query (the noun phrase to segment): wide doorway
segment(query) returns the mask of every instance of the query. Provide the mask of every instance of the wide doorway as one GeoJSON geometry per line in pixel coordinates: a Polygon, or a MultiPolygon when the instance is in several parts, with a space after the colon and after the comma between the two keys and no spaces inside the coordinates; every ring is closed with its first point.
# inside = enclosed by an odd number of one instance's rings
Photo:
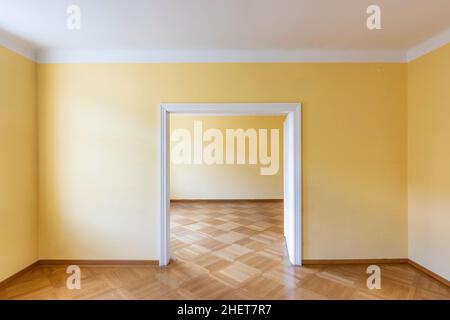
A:
{"type": "MultiPolygon", "coordinates": [[[[215,259],[220,263],[244,259],[255,260],[256,255],[259,261],[247,261],[255,266],[260,265],[270,266],[270,255],[294,265],[301,265],[301,151],[300,104],[259,104],[161,104],[161,182],[160,243],[160,266],[168,265],[171,260],[188,260],[201,256],[208,257],[212,266],[215,259]],[[268,132],[235,131],[233,137],[226,131],[225,137],[221,137],[218,129],[204,133],[199,123],[191,132],[180,130],[175,138],[179,143],[176,151],[170,145],[171,140],[170,119],[174,115],[227,117],[234,116],[256,117],[271,116],[283,116],[284,120],[281,141],[283,151],[282,156],[283,178],[283,199],[243,199],[238,195],[231,200],[212,195],[212,199],[202,199],[191,195],[189,199],[175,199],[171,203],[170,176],[170,160],[180,163],[195,165],[201,162],[227,164],[234,161],[243,166],[247,160],[252,164],[262,161],[267,166],[261,167],[261,174],[271,175],[276,167],[268,164],[264,156],[267,152],[267,146],[262,142],[267,136],[268,132]],[[216,141],[215,150],[203,150],[198,141],[198,134],[210,141],[216,141]],[[252,149],[252,139],[257,139],[257,151],[252,149]],[[244,143],[240,145],[239,138],[243,138],[244,143]],[[230,137],[236,140],[230,145],[230,137]],[[248,148],[242,151],[245,146],[246,138],[248,148]]],[[[200,176],[193,171],[190,177],[181,180],[186,192],[202,187],[200,176]]],[[[209,187],[206,193],[214,193],[214,188],[209,187]]],[[[264,183],[254,182],[253,189],[264,183]]],[[[235,189],[227,192],[239,192],[239,185],[235,189]]],[[[266,178],[266,184],[272,184],[266,178]]],[[[212,142],[207,147],[211,148],[212,142]]]]}

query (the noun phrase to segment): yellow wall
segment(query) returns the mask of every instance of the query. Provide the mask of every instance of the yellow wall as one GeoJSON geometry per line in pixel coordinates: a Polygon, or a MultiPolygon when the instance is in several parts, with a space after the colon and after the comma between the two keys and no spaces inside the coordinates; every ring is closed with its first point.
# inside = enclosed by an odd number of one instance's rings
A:
{"type": "Polygon", "coordinates": [[[0,281],[1,281],[36,261],[37,257],[37,164],[36,109],[36,68],[34,63],[0,46],[0,281]]]}
{"type": "Polygon", "coordinates": [[[408,104],[409,108],[408,145],[408,180],[409,202],[409,254],[411,259],[444,277],[450,280],[450,43],[445,46],[408,64],[408,104]]]}
{"type": "Polygon", "coordinates": [[[407,257],[406,130],[407,113],[406,98],[406,64],[315,64],[303,63],[243,64],[235,63],[205,64],[111,64],[38,65],[39,132],[40,209],[40,258],[105,259],[158,259],[158,243],[158,104],[164,102],[303,102],[303,216],[304,259],[407,257]]]}
{"type": "Polygon", "coordinates": [[[36,82],[36,64],[0,46],[0,282],[38,259],[157,259],[157,210],[158,176],[157,167],[158,103],[166,102],[303,102],[303,205],[304,259],[406,257],[410,258],[446,278],[450,278],[449,226],[450,154],[446,147],[450,137],[449,120],[450,44],[408,64],[185,64],[61,65],[40,65],[36,82]],[[39,119],[36,127],[36,86],[38,86],[39,119]],[[409,217],[407,213],[407,185],[409,196],[409,217]],[[38,161],[37,132],[40,144],[38,161]],[[39,227],[37,213],[39,193],[39,227]],[[408,153],[405,147],[408,132],[408,153]]]}
{"type": "MultiPolygon", "coordinates": [[[[271,129],[277,129],[279,133],[278,143],[279,147],[278,158],[279,169],[277,174],[271,175],[261,175],[260,168],[268,165],[248,164],[248,153],[246,164],[216,164],[210,165],[204,164],[177,164],[171,163],[170,173],[171,177],[171,199],[283,199],[283,172],[282,168],[283,138],[283,128],[284,116],[273,117],[263,116],[187,116],[171,116],[170,122],[171,126],[171,133],[178,129],[188,129],[193,140],[194,134],[194,121],[201,121],[204,131],[213,128],[221,131],[223,138],[223,147],[226,148],[226,129],[241,129],[246,130],[252,128],[257,132],[261,129],[267,129],[268,135],[268,151],[270,156],[271,147],[270,143],[271,139],[270,133],[271,129]]],[[[176,141],[171,143],[172,148],[180,143],[176,141]]],[[[205,146],[211,142],[204,142],[205,146]]],[[[249,148],[247,139],[247,152],[249,148]]],[[[226,154],[224,150],[224,160],[226,154]]]]}

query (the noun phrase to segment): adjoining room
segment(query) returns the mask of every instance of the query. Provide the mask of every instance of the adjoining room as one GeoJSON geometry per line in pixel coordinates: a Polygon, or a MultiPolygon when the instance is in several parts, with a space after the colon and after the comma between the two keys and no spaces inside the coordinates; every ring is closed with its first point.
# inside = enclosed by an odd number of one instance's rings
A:
{"type": "Polygon", "coordinates": [[[170,173],[171,181],[171,229],[172,263],[185,263],[194,264],[199,271],[210,277],[209,281],[218,281],[222,283],[224,291],[250,284],[274,268],[282,269],[290,264],[285,247],[283,219],[283,124],[285,116],[175,116],[171,117],[172,157],[170,173]],[[193,155],[194,152],[201,153],[201,157],[193,155]]]}

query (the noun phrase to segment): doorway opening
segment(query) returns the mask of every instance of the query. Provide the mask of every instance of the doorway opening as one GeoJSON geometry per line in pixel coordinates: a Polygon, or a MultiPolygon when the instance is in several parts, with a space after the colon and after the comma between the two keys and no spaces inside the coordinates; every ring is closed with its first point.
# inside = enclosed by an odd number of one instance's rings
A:
{"type": "MultiPolygon", "coordinates": [[[[256,219],[260,218],[273,226],[265,225],[262,229],[273,228],[273,230],[282,227],[289,261],[294,265],[301,265],[301,171],[301,123],[300,104],[284,103],[258,103],[254,104],[161,104],[160,109],[161,138],[160,145],[161,177],[160,184],[161,188],[160,225],[160,265],[165,266],[169,264],[171,257],[170,240],[170,213],[171,209],[170,198],[170,115],[216,116],[285,116],[283,127],[283,194],[284,202],[268,201],[259,205],[256,213],[254,203],[248,201],[236,202],[232,205],[238,207],[240,211],[246,212],[256,219]],[[263,216],[268,213],[273,213],[277,211],[283,212],[283,226],[276,218],[263,216]]],[[[233,214],[233,210],[226,210],[223,212],[238,221],[252,225],[238,225],[224,221],[222,227],[211,231],[223,237],[226,243],[229,237],[238,236],[242,238],[236,241],[246,241],[245,233],[225,233],[227,228],[241,228],[250,236],[263,238],[271,235],[258,233],[258,225],[247,219],[241,219],[233,214]]],[[[213,221],[214,211],[220,203],[215,201],[214,209],[203,201],[202,203],[193,204],[202,208],[196,207],[195,212],[204,211],[198,218],[213,221]]],[[[189,209],[181,202],[172,207],[174,219],[184,219],[178,214],[189,209]]],[[[209,223],[197,221],[190,227],[195,228],[205,227],[209,223]]],[[[231,247],[219,254],[232,254],[235,247],[231,247]]],[[[224,160],[218,160],[216,155],[216,161],[228,161],[228,154],[224,156],[224,160]]],[[[184,154],[180,152],[181,158],[177,161],[183,161],[184,154]]],[[[191,144],[184,152],[192,149],[191,144]]],[[[188,207],[193,208],[192,201],[188,207]]],[[[184,234],[189,237],[188,231],[184,234]]],[[[204,241],[214,240],[210,238],[204,241]]],[[[202,250],[201,245],[197,249],[202,250]]],[[[192,181],[193,187],[196,182],[192,181]]],[[[252,157],[248,152],[247,156],[252,157]]],[[[194,161],[199,161],[194,157],[194,161]]],[[[266,168],[266,172],[271,170],[266,168]]]]}

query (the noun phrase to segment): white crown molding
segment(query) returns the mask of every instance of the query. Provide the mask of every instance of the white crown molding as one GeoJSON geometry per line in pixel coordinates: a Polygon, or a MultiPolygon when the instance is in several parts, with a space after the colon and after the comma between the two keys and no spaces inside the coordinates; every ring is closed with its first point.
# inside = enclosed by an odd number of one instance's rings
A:
{"type": "Polygon", "coordinates": [[[410,62],[439,48],[445,45],[450,42],[450,27],[436,34],[430,38],[420,43],[412,48],[408,50],[406,54],[407,62],[410,62]]]}
{"type": "Polygon", "coordinates": [[[31,60],[35,61],[35,50],[34,46],[27,42],[11,34],[0,29],[0,45],[27,58],[31,60]]]}
{"type": "Polygon", "coordinates": [[[385,51],[331,50],[197,50],[154,50],[142,51],[134,50],[100,51],[64,50],[43,50],[37,52],[37,62],[42,63],[158,63],[179,63],[184,62],[189,63],[202,62],[206,63],[225,62],[327,62],[405,62],[405,54],[401,51],[385,51]]]}
{"type": "Polygon", "coordinates": [[[55,63],[180,63],[184,63],[251,62],[259,63],[282,62],[302,62],[333,63],[346,62],[351,63],[366,62],[370,63],[381,62],[399,63],[412,61],[450,42],[450,28],[441,32],[406,51],[366,50],[259,50],[50,50],[38,50],[31,44],[7,32],[0,30],[0,45],[5,47],[27,58],[40,63],[50,64],[55,63]]]}

